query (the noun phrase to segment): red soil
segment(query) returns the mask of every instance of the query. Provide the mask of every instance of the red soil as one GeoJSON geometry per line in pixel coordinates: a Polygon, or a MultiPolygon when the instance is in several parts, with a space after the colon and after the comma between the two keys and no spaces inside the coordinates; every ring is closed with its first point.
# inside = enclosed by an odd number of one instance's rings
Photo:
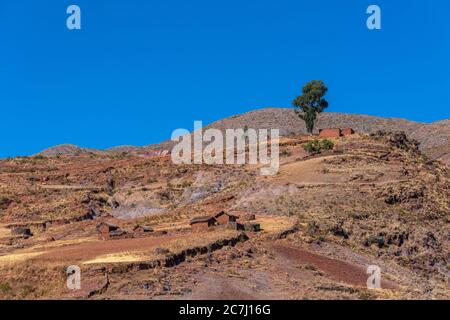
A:
{"type": "MultiPolygon", "coordinates": [[[[367,284],[368,275],[363,267],[351,264],[350,263],[330,258],[307,251],[303,249],[280,245],[274,245],[273,247],[277,253],[291,261],[293,260],[301,264],[310,264],[327,274],[331,278],[337,281],[347,283],[356,286],[365,287],[367,284]]],[[[381,287],[384,289],[393,289],[398,288],[396,284],[390,281],[385,281],[381,280],[381,287]]]]}

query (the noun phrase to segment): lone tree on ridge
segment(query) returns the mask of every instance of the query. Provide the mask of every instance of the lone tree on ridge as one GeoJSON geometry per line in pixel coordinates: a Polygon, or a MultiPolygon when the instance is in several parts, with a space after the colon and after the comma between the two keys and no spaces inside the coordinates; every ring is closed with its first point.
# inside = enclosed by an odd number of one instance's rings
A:
{"type": "Polygon", "coordinates": [[[308,83],[302,88],[302,95],[297,97],[293,102],[293,105],[297,114],[305,123],[307,131],[311,135],[313,132],[314,128],[318,114],[324,111],[328,106],[328,102],[323,98],[329,89],[326,86],[323,81],[319,80],[313,80],[308,83]]]}

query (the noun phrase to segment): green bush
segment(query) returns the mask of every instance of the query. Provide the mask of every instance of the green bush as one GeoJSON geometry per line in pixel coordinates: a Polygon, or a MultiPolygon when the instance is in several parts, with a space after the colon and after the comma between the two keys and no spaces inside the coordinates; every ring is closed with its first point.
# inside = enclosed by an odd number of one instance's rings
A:
{"type": "Polygon", "coordinates": [[[334,144],[331,140],[325,139],[321,141],[321,146],[323,150],[332,150],[334,148],[334,144]]]}
{"type": "Polygon", "coordinates": [[[308,142],[303,146],[304,150],[311,153],[316,152],[320,152],[320,145],[318,140],[313,140],[308,142]]]}
{"type": "Polygon", "coordinates": [[[319,153],[324,150],[332,150],[334,147],[334,143],[330,140],[326,139],[322,140],[319,140],[315,139],[315,140],[307,142],[303,147],[305,151],[312,153],[319,153]]]}

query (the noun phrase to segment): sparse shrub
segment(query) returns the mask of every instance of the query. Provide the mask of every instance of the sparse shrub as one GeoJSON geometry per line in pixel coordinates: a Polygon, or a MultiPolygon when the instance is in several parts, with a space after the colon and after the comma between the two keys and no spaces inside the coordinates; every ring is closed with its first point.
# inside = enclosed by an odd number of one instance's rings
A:
{"type": "Polygon", "coordinates": [[[320,152],[320,148],[319,141],[316,139],[312,141],[310,141],[303,146],[304,150],[310,153],[316,152],[320,152]]]}
{"type": "Polygon", "coordinates": [[[165,200],[168,201],[173,199],[173,197],[170,191],[168,190],[164,190],[159,193],[159,195],[161,200],[165,200]]]}
{"type": "Polygon", "coordinates": [[[317,269],[313,264],[307,263],[302,265],[301,264],[300,269],[302,269],[312,271],[316,271],[317,269]]]}
{"type": "Polygon", "coordinates": [[[150,184],[158,182],[158,180],[154,177],[149,177],[147,180],[147,184],[150,184]]]}
{"type": "Polygon", "coordinates": [[[364,241],[364,246],[369,247],[373,244],[377,244],[379,248],[382,248],[385,244],[385,240],[384,236],[380,235],[378,236],[371,236],[364,241]]]}
{"type": "Polygon", "coordinates": [[[305,233],[310,236],[312,236],[316,235],[319,231],[320,230],[319,227],[315,221],[310,221],[312,222],[308,222],[305,233]]]}
{"type": "Polygon", "coordinates": [[[348,239],[349,237],[349,232],[344,229],[343,225],[343,221],[339,221],[339,222],[329,229],[329,230],[332,234],[336,236],[343,237],[344,239],[348,239]]]}
{"type": "Polygon", "coordinates": [[[36,290],[37,289],[30,285],[24,285],[21,290],[21,294],[20,294],[22,298],[25,298],[29,296],[35,292],[36,290]]]}
{"type": "Polygon", "coordinates": [[[359,299],[364,300],[371,300],[375,298],[373,294],[367,290],[366,290],[359,292],[359,299]]]}
{"type": "Polygon", "coordinates": [[[116,185],[115,180],[111,177],[107,180],[105,190],[107,194],[112,195],[114,194],[116,185]]]}
{"type": "Polygon", "coordinates": [[[292,154],[290,150],[286,149],[283,149],[282,151],[281,149],[280,156],[284,156],[288,157],[292,155],[290,154],[292,154]]]}
{"type": "Polygon", "coordinates": [[[326,139],[320,140],[316,139],[308,142],[303,146],[304,150],[310,153],[319,153],[323,151],[324,150],[332,150],[334,147],[334,143],[330,140],[326,139]]]}
{"type": "Polygon", "coordinates": [[[327,168],[324,168],[321,170],[322,174],[327,174],[331,171],[327,168]]]}
{"type": "Polygon", "coordinates": [[[7,209],[9,205],[14,201],[10,199],[9,198],[4,196],[0,196],[0,209],[3,210],[7,209]]]}
{"type": "Polygon", "coordinates": [[[323,140],[321,140],[320,147],[321,145],[321,149],[326,150],[332,150],[334,148],[334,144],[331,140],[325,139],[323,140]]]}
{"type": "Polygon", "coordinates": [[[12,289],[9,283],[7,282],[3,282],[1,283],[0,284],[0,293],[3,295],[9,295],[12,291],[12,289]]]}

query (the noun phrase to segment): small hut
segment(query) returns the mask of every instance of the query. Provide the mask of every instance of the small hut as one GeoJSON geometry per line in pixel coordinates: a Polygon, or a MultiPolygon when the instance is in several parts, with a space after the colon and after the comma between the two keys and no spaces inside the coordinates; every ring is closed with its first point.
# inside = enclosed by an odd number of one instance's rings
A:
{"type": "Polygon", "coordinates": [[[237,216],[229,214],[224,211],[220,211],[222,212],[217,213],[214,217],[217,222],[222,225],[231,222],[236,222],[238,218],[237,216]]]}
{"type": "Polygon", "coordinates": [[[201,217],[196,217],[191,220],[190,223],[192,229],[199,230],[206,229],[215,225],[217,222],[215,218],[211,216],[199,216],[201,217]]]}
{"type": "Polygon", "coordinates": [[[342,135],[341,130],[340,128],[328,128],[324,129],[319,129],[319,135],[320,137],[329,138],[337,138],[341,136],[342,135]]]}
{"type": "Polygon", "coordinates": [[[342,135],[345,136],[353,135],[356,132],[351,128],[345,128],[343,129],[342,130],[342,135]]]}
{"type": "Polygon", "coordinates": [[[136,234],[142,234],[149,233],[154,231],[153,229],[147,226],[137,225],[133,228],[133,232],[136,234]]]}
{"type": "Polygon", "coordinates": [[[119,228],[119,227],[109,224],[105,222],[102,222],[96,226],[96,231],[97,229],[99,239],[102,240],[106,240],[110,239],[112,234],[120,229],[119,228]]]}
{"type": "Polygon", "coordinates": [[[228,222],[227,224],[227,228],[233,230],[245,230],[245,228],[243,224],[236,222],[228,222]]]}

